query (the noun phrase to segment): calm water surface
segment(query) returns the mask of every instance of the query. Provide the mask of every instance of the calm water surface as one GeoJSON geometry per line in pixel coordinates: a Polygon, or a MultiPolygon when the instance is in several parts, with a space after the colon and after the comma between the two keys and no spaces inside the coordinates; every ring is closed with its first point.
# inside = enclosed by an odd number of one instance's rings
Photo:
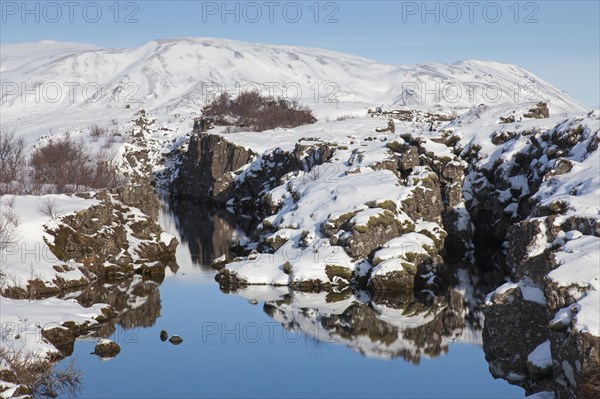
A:
{"type": "Polygon", "coordinates": [[[523,398],[523,390],[491,376],[481,347],[480,316],[473,304],[485,294],[486,288],[478,289],[472,282],[479,278],[462,271],[455,287],[442,297],[407,305],[394,304],[384,298],[371,298],[365,293],[340,292],[316,294],[291,293],[285,288],[256,287],[234,294],[222,293],[213,278],[215,273],[208,266],[214,257],[226,252],[231,241],[242,238],[254,228],[251,220],[234,216],[222,210],[215,212],[197,206],[183,205],[163,211],[162,225],[180,238],[177,272],[169,273],[160,286],[151,282],[134,284],[116,291],[127,294],[119,303],[125,310],[117,325],[107,328],[103,334],[121,344],[121,354],[107,362],[92,355],[96,339],[77,341],[73,357],[84,378],[80,398],[298,397],[483,398],[523,398]],[[163,329],[184,339],[178,346],[159,340],[159,332],[163,329]]]}

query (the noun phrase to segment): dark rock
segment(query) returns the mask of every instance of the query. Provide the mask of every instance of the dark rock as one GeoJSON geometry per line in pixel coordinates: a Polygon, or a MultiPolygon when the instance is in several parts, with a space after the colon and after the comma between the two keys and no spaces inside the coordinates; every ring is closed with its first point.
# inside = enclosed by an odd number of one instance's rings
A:
{"type": "Polygon", "coordinates": [[[529,276],[535,284],[542,286],[544,282],[544,277],[553,269],[553,262],[545,248],[547,239],[545,234],[542,234],[541,228],[545,228],[544,222],[526,220],[513,225],[508,228],[507,238],[509,249],[506,259],[509,273],[515,282],[529,276]],[[537,242],[542,235],[543,237],[543,242],[537,242]],[[531,253],[536,253],[541,251],[542,252],[532,257],[531,253]],[[543,248],[536,248],[542,244],[543,248]]]}
{"type": "MultiPolygon", "coordinates": [[[[518,136],[518,134],[514,132],[510,132],[500,131],[501,132],[496,132],[492,133],[491,138],[492,143],[496,145],[499,145],[511,140],[518,136]]],[[[514,116],[512,121],[513,123],[514,121],[514,116]]]]}
{"type": "Polygon", "coordinates": [[[217,135],[207,134],[194,134],[190,139],[187,152],[183,158],[177,179],[173,183],[173,195],[180,198],[188,198],[194,200],[206,202],[226,202],[231,196],[233,177],[230,173],[237,170],[251,161],[255,155],[252,151],[236,145],[217,135]]]}
{"type": "Polygon", "coordinates": [[[399,292],[408,294],[410,298],[414,290],[414,285],[417,268],[406,262],[402,271],[394,271],[381,276],[372,276],[369,281],[369,287],[376,292],[380,291],[391,292],[399,292]]]}
{"type": "Polygon", "coordinates": [[[178,345],[182,343],[183,341],[183,339],[177,335],[173,335],[168,341],[174,345],[178,345]]]}
{"type": "Polygon", "coordinates": [[[546,102],[540,102],[535,105],[536,106],[523,115],[523,117],[528,118],[540,119],[549,118],[549,110],[546,102]]]}
{"type": "Polygon", "coordinates": [[[160,333],[160,337],[161,341],[165,342],[168,338],[168,334],[165,330],[161,330],[160,333]]]}
{"type": "Polygon", "coordinates": [[[102,358],[112,358],[116,356],[120,353],[121,348],[118,344],[112,341],[108,340],[103,340],[96,344],[94,354],[102,358]]]}
{"type": "Polygon", "coordinates": [[[352,229],[352,235],[348,241],[347,246],[345,246],[346,251],[354,258],[365,258],[373,251],[388,241],[400,235],[393,211],[385,210],[383,214],[378,217],[372,217],[369,221],[367,226],[354,226],[352,229]]]}
{"type": "Polygon", "coordinates": [[[511,383],[522,386],[528,394],[542,390],[551,389],[550,380],[534,380],[529,377],[527,359],[529,354],[539,345],[548,339],[548,318],[544,305],[524,300],[520,288],[514,287],[501,294],[496,294],[492,299],[493,304],[484,307],[485,322],[483,330],[483,347],[486,359],[490,366],[490,371],[494,377],[507,379],[511,383]],[[521,375],[523,379],[512,379],[510,375],[521,375]]]}
{"type": "Polygon", "coordinates": [[[45,339],[55,347],[65,356],[69,356],[73,353],[74,345],[76,337],[72,329],[66,327],[58,326],[47,329],[42,329],[41,332],[43,338],[45,339]]]}
{"type": "Polygon", "coordinates": [[[404,145],[401,149],[400,153],[398,156],[398,166],[399,170],[404,172],[408,172],[420,163],[419,156],[418,148],[414,146],[404,145]]]}

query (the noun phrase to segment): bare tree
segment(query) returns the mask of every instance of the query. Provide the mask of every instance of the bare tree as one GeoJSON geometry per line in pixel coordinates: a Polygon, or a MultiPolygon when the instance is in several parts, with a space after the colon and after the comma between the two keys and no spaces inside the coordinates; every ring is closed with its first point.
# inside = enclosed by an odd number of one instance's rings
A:
{"type": "Polygon", "coordinates": [[[93,141],[98,141],[99,138],[106,135],[109,131],[105,128],[101,127],[97,124],[91,124],[89,128],[89,134],[93,141]]]}
{"type": "Polygon", "coordinates": [[[8,132],[4,129],[0,129],[0,195],[10,193],[14,193],[19,191],[19,186],[23,183],[23,179],[26,169],[26,164],[25,141],[21,138],[15,138],[14,132],[8,132]]]}
{"type": "Polygon", "coordinates": [[[17,229],[20,223],[19,219],[14,209],[14,197],[10,198],[8,195],[0,196],[0,252],[6,249],[9,245],[14,244],[17,238],[17,229]]]}

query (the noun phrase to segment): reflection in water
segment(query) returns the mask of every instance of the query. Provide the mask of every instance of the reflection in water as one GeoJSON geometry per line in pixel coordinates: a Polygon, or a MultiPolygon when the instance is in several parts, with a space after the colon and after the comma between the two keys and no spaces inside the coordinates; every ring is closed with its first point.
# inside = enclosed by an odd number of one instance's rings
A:
{"type": "Polygon", "coordinates": [[[161,309],[159,282],[146,279],[138,275],[131,278],[117,280],[113,282],[105,281],[97,281],[81,292],[69,295],[83,306],[90,306],[97,303],[105,303],[110,305],[117,314],[116,317],[103,324],[92,336],[94,337],[107,338],[115,332],[118,326],[125,330],[137,328],[144,328],[153,326],[160,315],[161,309]]]}
{"type": "Polygon", "coordinates": [[[485,295],[490,289],[483,276],[466,269],[459,269],[455,276],[455,284],[443,295],[424,295],[408,301],[399,301],[383,294],[373,295],[363,291],[354,291],[349,288],[339,291],[312,293],[293,291],[283,287],[250,286],[234,292],[252,302],[264,301],[264,311],[288,330],[301,332],[319,342],[343,343],[351,349],[368,357],[391,359],[401,358],[413,364],[419,364],[421,358],[433,358],[447,353],[449,344],[462,342],[481,345],[481,334],[483,318],[479,306],[485,299],[485,295]]]}
{"type": "MultiPolygon", "coordinates": [[[[301,332],[316,344],[327,342],[344,343],[353,350],[368,357],[387,358],[401,358],[413,364],[419,364],[421,358],[434,358],[447,352],[449,343],[460,342],[481,345],[481,334],[483,323],[483,315],[479,307],[485,301],[485,295],[503,282],[493,270],[487,271],[469,264],[467,268],[458,268],[451,285],[445,292],[436,294],[423,294],[413,298],[400,297],[384,293],[370,293],[349,288],[327,292],[312,293],[292,291],[286,287],[252,286],[232,292],[247,299],[251,303],[264,302],[264,312],[288,330],[301,332]]],[[[163,204],[163,213],[170,213],[182,243],[188,245],[193,264],[209,266],[214,258],[224,254],[229,254],[233,243],[250,235],[256,226],[255,218],[236,215],[222,209],[216,210],[193,204],[172,203],[168,207],[163,204]]]]}
{"type": "MultiPolygon", "coordinates": [[[[150,279],[137,275],[130,277],[111,281],[103,280],[94,282],[82,291],[68,294],[65,296],[76,300],[85,308],[98,303],[110,304],[116,313],[116,317],[101,325],[99,329],[94,331],[91,337],[107,338],[114,334],[118,327],[124,330],[124,334],[128,334],[127,330],[152,327],[161,314],[160,285],[163,281],[150,279]]],[[[223,209],[214,210],[194,204],[175,204],[171,207],[163,203],[163,213],[167,214],[174,222],[180,241],[188,246],[194,265],[209,266],[215,257],[229,253],[232,243],[244,238],[255,226],[252,218],[237,216],[223,209]]],[[[170,271],[177,272],[177,266],[173,266],[170,271]]]]}
{"type": "Polygon", "coordinates": [[[209,266],[214,259],[225,254],[229,254],[232,244],[250,235],[258,224],[255,218],[235,214],[223,209],[214,209],[192,203],[175,202],[170,204],[163,204],[163,212],[169,212],[174,220],[180,237],[180,242],[188,246],[191,254],[193,263],[202,266],[209,266]]]}
{"type": "MultiPolygon", "coordinates": [[[[419,364],[422,359],[433,358],[446,354],[451,343],[469,343],[481,346],[483,315],[479,308],[485,299],[485,295],[500,284],[493,280],[494,273],[484,274],[472,266],[457,271],[449,288],[442,293],[418,295],[414,298],[400,298],[380,293],[375,294],[351,288],[321,292],[304,292],[292,291],[287,287],[252,286],[232,292],[253,304],[262,303],[264,312],[288,331],[298,332],[309,345],[307,351],[321,348],[328,344],[341,344],[366,357],[384,359],[402,359],[411,364],[419,364]]],[[[177,284],[186,279],[186,285],[198,281],[213,284],[210,264],[214,258],[232,251],[232,242],[245,238],[253,231],[252,219],[234,215],[224,210],[212,211],[197,205],[181,204],[168,207],[163,204],[163,227],[177,236],[181,243],[178,253],[181,269],[176,278],[166,276],[177,284]],[[195,280],[186,272],[191,269],[204,269],[200,276],[206,280],[195,280]]],[[[97,282],[83,291],[68,295],[86,306],[96,303],[109,303],[119,314],[92,334],[93,337],[115,337],[120,333],[128,334],[137,327],[161,329],[163,320],[156,323],[161,314],[160,281],[144,280],[140,275],[132,278],[109,282],[97,282]]],[[[178,323],[166,325],[183,332],[211,312],[184,318],[186,324],[178,323]]],[[[120,360],[142,364],[148,363],[132,351],[123,350],[120,360]]],[[[175,295],[178,306],[186,308],[188,297],[175,295]]],[[[277,346],[277,357],[283,354],[293,346],[277,346]]],[[[149,353],[148,356],[170,356],[171,351],[149,353]]],[[[105,369],[94,369],[98,378],[104,378],[105,369]]],[[[194,356],[192,362],[197,362],[197,347],[189,347],[194,356]]],[[[172,315],[162,315],[165,320],[180,320],[172,315]]],[[[207,286],[199,285],[193,289],[207,290],[207,286]]],[[[193,345],[193,335],[189,335],[188,345],[193,345]]],[[[188,360],[184,355],[178,360],[184,364],[188,360]]],[[[240,303],[240,312],[244,313],[245,303],[240,303]]],[[[158,330],[151,335],[158,341],[158,330]]],[[[310,375],[310,369],[305,369],[306,375],[310,375]]],[[[208,355],[212,352],[203,346],[208,355]]],[[[213,295],[220,295],[216,288],[213,295]]],[[[216,311],[226,312],[224,308],[216,311]]],[[[225,352],[232,350],[221,348],[225,352]]]]}

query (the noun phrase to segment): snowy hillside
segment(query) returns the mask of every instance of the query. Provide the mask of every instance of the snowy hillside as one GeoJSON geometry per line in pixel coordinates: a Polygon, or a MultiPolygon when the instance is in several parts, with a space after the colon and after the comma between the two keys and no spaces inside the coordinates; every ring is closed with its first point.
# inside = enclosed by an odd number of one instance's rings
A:
{"type": "Polygon", "coordinates": [[[144,108],[157,116],[189,115],[197,111],[213,93],[227,90],[235,94],[241,90],[260,89],[265,93],[295,98],[312,107],[319,118],[347,113],[364,113],[366,107],[385,106],[401,106],[439,112],[460,112],[483,103],[490,104],[546,101],[552,113],[583,113],[587,108],[526,70],[513,65],[484,61],[463,61],[452,64],[433,64],[395,66],[382,64],[356,56],[317,49],[254,44],[229,40],[201,38],[183,38],[171,40],[155,40],[137,48],[125,49],[106,49],[85,45],[44,41],[39,43],[4,45],[1,52],[2,108],[3,126],[18,126],[21,134],[38,132],[37,137],[53,129],[66,127],[64,115],[70,114],[69,123],[82,126],[105,119],[129,120],[132,110],[144,108]]]}

